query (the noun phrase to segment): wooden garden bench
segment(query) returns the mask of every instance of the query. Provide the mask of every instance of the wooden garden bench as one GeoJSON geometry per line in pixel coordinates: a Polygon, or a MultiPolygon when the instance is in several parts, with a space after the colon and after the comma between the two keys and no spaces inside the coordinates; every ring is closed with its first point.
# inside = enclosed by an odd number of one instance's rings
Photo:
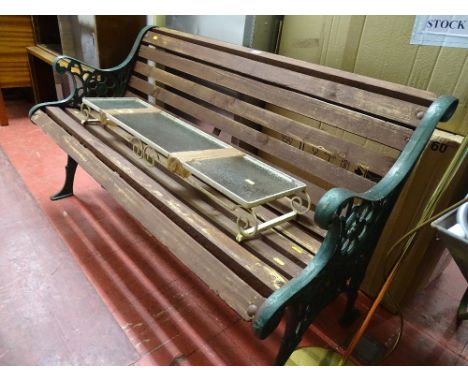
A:
{"type": "MultiPolygon", "coordinates": [[[[92,176],[134,217],[245,320],[252,320],[253,331],[260,338],[268,337],[286,312],[286,331],[275,363],[283,364],[297,345],[305,331],[321,310],[344,291],[349,300],[343,317],[351,318],[356,294],[377,241],[399,192],[438,123],[449,119],[457,106],[457,100],[449,96],[436,97],[428,92],[164,28],[146,27],[139,35],[127,59],[119,66],[109,69],[96,69],[70,57],[60,56],[53,65],[57,72],[70,74],[76,88],[69,97],[61,101],[36,105],[30,112],[30,119],[45,131],[68,155],[65,186],[53,199],[72,195],[74,175],[77,163],[92,176]],[[128,133],[111,124],[81,124],[82,115],[79,109],[82,97],[139,97],[234,144],[238,147],[288,173],[292,173],[306,183],[313,207],[308,214],[240,243],[235,240],[236,225],[231,211],[214,204],[201,193],[161,166],[150,167],[134,154],[128,133]]],[[[257,213],[262,221],[277,216],[285,210],[285,202],[277,201],[258,208],[257,213]]]]}

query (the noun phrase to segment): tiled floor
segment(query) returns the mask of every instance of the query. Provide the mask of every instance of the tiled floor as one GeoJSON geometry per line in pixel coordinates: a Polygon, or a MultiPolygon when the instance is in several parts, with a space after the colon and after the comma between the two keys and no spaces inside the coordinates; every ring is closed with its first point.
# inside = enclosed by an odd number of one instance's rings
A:
{"type": "MultiPolygon", "coordinates": [[[[0,145],[11,161],[38,203],[73,254],[74,258],[139,354],[138,365],[271,365],[280,339],[279,331],[263,342],[255,338],[248,324],[243,321],[182,264],[153,238],[136,222],[97,184],[79,168],[75,183],[75,197],[51,203],[48,196],[60,188],[63,181],[66,156],[39,128],[31,124],[25,116],[27,104],[9,102],[10,126],[0,128],[0,145]]],[[[455,365],[468,365],[468,322],[456,327],[454,315],[466,282],[453,264],[425,290],[415,298],[403,313],[406,320],[402,339],[398,348],[384,363],[395,365],[428,365],[432,364],[455,365]]],[[[329,346],[346,343],[359,323],[345,329],[336,324],[336,318],[343,307],[343,299],[339,299],[320,316],[316,326],[309,330],[302,345],[329,346]]],[[[370,341],[390,344],[398,332],[399,319],[380,308],[366,336],[370,341]]],[[[363,296],[359,297],[359,308],[363,312],[370,302],[363,296]]]]}

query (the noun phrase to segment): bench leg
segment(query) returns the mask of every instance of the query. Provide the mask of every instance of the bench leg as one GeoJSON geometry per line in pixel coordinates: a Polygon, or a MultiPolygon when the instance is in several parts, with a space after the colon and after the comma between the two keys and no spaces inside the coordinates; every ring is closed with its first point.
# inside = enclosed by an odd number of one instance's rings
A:
{"type": "Polygon", "coordinates": [[[460,324],[460,322],[464,320],[468,320],[468,288],[467,288],[461,300],[457,313],[457,323],[460,324]]]}
{"type": "Polygon", "coordinates": [[[8,124],[8,116],[4,100],[2,90],[0,87],[0,125],[3,126],[9,125],[8,124]]]}
{"type": "Polygon", "coordinates": [[[355,304],[357,297],[358,293],[356,289],[354,289],[346,292],[347,296],[347,301],[345,309],[343,314],[339,321],[340,325],[344,326],[348,326],[352,324],[359,316],[359,311],[355,308],[355,304]]]}
{"type": "Polygon", "coordinates": [[[280,366],[284,365],[291,355],[294,352],[301,341],[304,334],[307,330],[312,322],[319,313],[321,309],[316,309],[311,305],[299,302],[298,303],[288,306],[285,311],[286,323],[285,330],[281,342],[280,348],[276,357],[274,364],[280,366]]]}
{"type": "Polygon", "coordinates": [[[62,199],[73,195],[73,184],[77,166],[77,162],[70,156],[68,156],[66,165],[65,169],[66,175],[64,184],[61,190],[50,197],[51,200],[54,201],[62,199]]]}
{"type": "Polygon", "coordinates": [[[355,307],[355,304],[358,294],[359,287],[361,284],[365,275],[365,272],[360,272],[353,276],[350,281],[347,287],[346,291],[347,297],[347,301],[345,309],[342,316],[339,321],[340,325],[345,326],[349,326],[359,317],[360,313],[355,307]]]}

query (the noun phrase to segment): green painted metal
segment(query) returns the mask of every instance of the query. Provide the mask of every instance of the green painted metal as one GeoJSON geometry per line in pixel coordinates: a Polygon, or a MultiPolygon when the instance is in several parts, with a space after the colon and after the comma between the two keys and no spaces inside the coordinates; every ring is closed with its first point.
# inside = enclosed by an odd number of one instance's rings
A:
{"type": "Polygon", "coordinates": [[[38,110],[48,106],[71,107],[77,107],[81,105],[81,99],[84,97],[116,97],[124,95],[130,75],[132,70],[137,56],[137,52],[143,38],[147,31],[157,26],[145,26],[139,33],[132,48],[127,57],[122,63],[114,67],[106,69],[95,68],[81,61],[68,56],[58,56],[52,64],[54,71],[63,75],[68,74],[72,77],[73,89],[69,96],[62,100],[51,102],[40,103],[32,107],[29,112],[29,119],[38,110]]]}
{"type": "Polygon", "coordinates": [[[323,196],[316,207],[315,220],[321,227],[328,230],[326,237],[317,254],[308,266],[301,273],[271,295],[259,309],[253,320],[253,330],[259,338],[266,338],[276,327],[286,312],[286,328],[275,364],[284,364],[299,343],[304,333],[323,308],[335,299],[341,292],[348,293],[348,302],[345,313],[348,317],[352,314],[357,291],[362,281],[371,256],[386,221],[400,191],[439,122],[446,121],[453,115],[458,103],[456,98],[449,96],[442,96],[432,103],[403,151],[393,166],[383,179],[369,190],[363,193],[357,193],[341,188],[332,189],[323,196]]]}

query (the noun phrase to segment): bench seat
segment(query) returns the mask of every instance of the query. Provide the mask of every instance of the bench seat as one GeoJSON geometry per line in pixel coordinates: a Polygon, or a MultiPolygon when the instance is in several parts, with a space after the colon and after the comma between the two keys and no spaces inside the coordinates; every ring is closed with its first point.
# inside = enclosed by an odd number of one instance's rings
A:
{"type": "MultiPolygon", "coordinates": [[[[252,305],[260,306],[266,297],[299,274],[311,260],[320,247],[325,231],[313,224],[308,224],[307,219],[303,222],[291,222],[242,243],[235,241],[236,224],[234,217],[228,215],[198,190],[189,187],[161,166],[150,167],[136,157],[132,151],[127,133],[118,128],[99,125],[82,126],[79,121],[84,117],[79,110],[47,107],[45,112],[38,112],[32,119],[48,134],[109,192],[150,232],[186,264],[217,293],[244,319],[251,320],[253,316],[247,312],[252,305]],[[143,195],[132,208],[126,196],[120,196],[123,192],[135,198],[137,194],[143,195]],[[112,180],[116,173],[120,177],[118,185],[112,180]],[[106,182],[112,182],[111,188],[106,182]],[[312,232],[310,225],[315,226],[312,232]]],[[[259,218],[268,219],[281,214],[281,205],[269,205],[258,209],[259,218]]]]}

